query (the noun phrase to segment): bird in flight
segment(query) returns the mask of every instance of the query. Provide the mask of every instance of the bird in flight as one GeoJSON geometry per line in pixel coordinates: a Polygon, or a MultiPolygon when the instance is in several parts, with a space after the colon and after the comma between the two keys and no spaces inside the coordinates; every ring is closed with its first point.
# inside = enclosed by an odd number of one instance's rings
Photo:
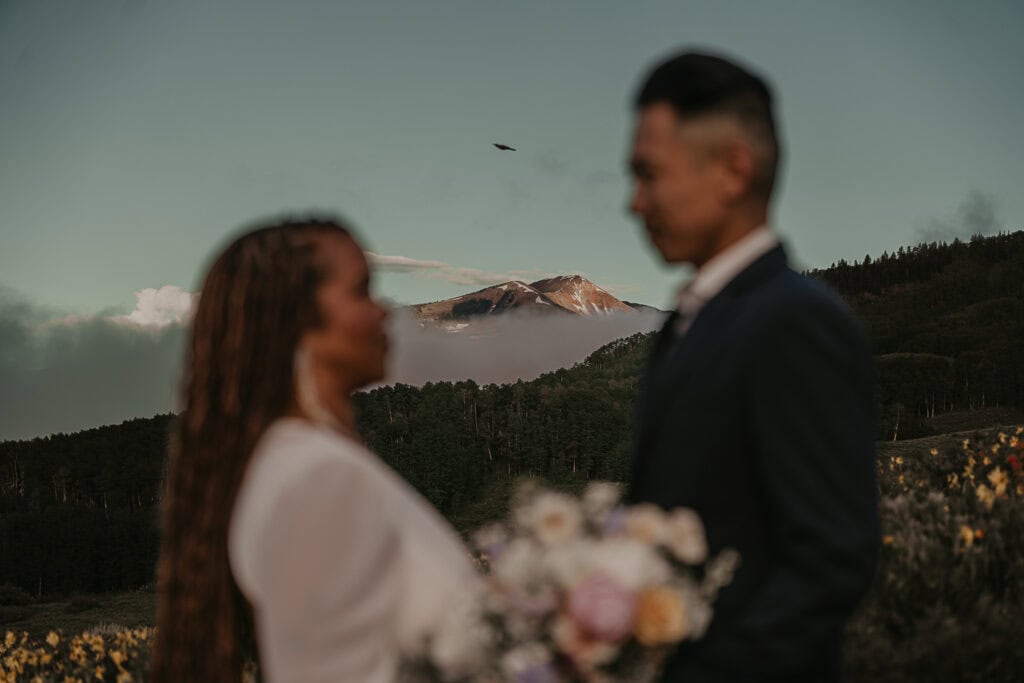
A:
{"type": "Polygon", "coordinates": [[[498,143],[492,143],[498,150],[507,151],[517,151],[516,149],[507,145],[502,144],[498,143]]]}

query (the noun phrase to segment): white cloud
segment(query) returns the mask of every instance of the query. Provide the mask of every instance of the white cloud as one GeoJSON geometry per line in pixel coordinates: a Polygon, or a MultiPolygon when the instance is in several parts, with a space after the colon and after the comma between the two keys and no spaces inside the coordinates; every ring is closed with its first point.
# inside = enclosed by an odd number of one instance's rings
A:
{"type": "Polygon", "coordinates": [[[450,268],[448,264],[438,261],[419,260],[404,256],[382,255],[371,252],[367,252],[371,265],[380,270],[387,272],[412,272],[429,269],[450,268]]]}
{"type": "Polygon", "coordinates": [[[158,289],[148,288],[135,292],[136,300],[136,309],[126,316],[117,316],[110,318],[114,322],[135,324],[143,327],[160,328],[173,324],[179,324],[187,321],[193,310],[197,295],[189,292],[180,287],[172,285],[166,285],[158,289]]]}

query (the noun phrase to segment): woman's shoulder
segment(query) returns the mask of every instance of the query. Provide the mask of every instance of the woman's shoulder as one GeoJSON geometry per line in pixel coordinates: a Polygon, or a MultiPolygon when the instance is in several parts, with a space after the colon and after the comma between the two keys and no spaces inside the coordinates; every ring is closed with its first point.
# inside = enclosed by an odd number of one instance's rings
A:
{"type": "Polygon", "coordinates": [[[371,475],[376,465],[374,458],[365,447],[356,441],[323,427],[317,426],[299,418],[285,417],[277,420],[269,426],[255,447],[247,469],[246,480],[253,482],[262,481],[276,489],[284,489],[296,483],[323,477],[344,476],[365,477],[371,475]]]}

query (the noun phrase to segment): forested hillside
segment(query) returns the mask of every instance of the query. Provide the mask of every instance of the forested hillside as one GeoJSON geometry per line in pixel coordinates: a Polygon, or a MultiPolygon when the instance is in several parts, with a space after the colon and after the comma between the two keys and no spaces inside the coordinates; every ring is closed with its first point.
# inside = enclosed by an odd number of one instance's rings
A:
{"type": "MultiPolygon", "coordinates": [[[[524,475],[541,476],[560,486],[575,487],[590,479],[623,479],[627,470],[633,404],[651,335],[636,335],[605,346],[578,365],[515,384],[480,386],[471,381],[381,388],[356,396],[360,427],[367,443],[461,528],[469,528],[503,510],[511,480],[524,475]]],[[[878,360],[880,441],[932,434],[944,415],[999,405],[1007,416],[1024,407],[1024,231],[1013,234],[948,245],[928,245],[854,265],[843,263],[813,274],[836,287],[865,322],[878,360]]],[[[0,444],[0,584],[13,583],[36,595],[116,590],[151,582],[157,547],[157,510],[170,414],[66,435],[0,444]]]]}

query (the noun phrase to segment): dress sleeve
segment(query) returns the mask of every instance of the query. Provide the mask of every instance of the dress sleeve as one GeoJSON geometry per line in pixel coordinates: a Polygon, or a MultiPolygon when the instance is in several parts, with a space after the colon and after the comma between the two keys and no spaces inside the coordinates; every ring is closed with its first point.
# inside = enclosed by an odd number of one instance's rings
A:
{"type": "Polygon", "coordinates": [[[394,629],[395,599],[400,583],[397,530],[388,509],[388,502],[368,469],[337,459],[318,461],[288,483],[271,504],[245,557],[253,593],[261,663],[272,683],[350,682],[393,681],[395,661],[394,629]]]}

